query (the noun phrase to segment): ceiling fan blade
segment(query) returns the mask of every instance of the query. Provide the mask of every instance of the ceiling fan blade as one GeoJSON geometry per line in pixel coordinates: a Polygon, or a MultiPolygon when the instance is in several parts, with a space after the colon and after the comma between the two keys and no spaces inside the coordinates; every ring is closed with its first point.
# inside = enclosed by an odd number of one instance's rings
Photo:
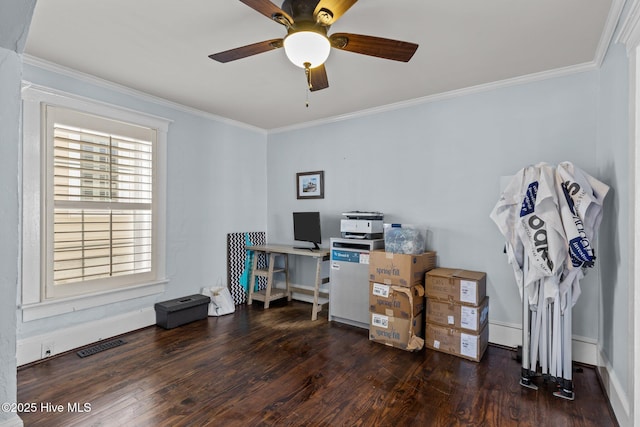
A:
{"type": "Polygon", "coordinates": [[[398,61],[407,62],[411,59],[419,45],[413,43],[371,36],[346,33],[335,33],[329,37],[332,47],[339,49],[371,56],[398,61]]]}
{"type": "Polygon", "coordinates": [[[323,89],[330,87],[329,86],[326,70],[324,64],[320,65],[320,66],[310,69],[310,78],[311,86],[310,91],[315,91],[323,89]]]}
{"type": "Polygon", "coordinates": [[[280,48],[283,46],[283,39],[273,39],[260,42],[240,47],[217,53],[209,55],[210,58],[219,62],[224,63],[240,59],[272,50],[280,48]]]}
{"type": "Polygon", "coordinates": [[[314,12],[314,16],[317,22],[321,23],[323,25],[331,25],[337,21],[347,10],[357,2],[357,0],[320,0],[317,5],[314,12]]]}
{"type": "Polygon", "coordinates": [[[288,14],[269,0],[240,0],[240,1],[258,12],[271,19],[286,26],[291,26],[294,22],[293,18],[288,14]],[[279,17],[282,17],[286,20],[284,21],[279,17]]]}

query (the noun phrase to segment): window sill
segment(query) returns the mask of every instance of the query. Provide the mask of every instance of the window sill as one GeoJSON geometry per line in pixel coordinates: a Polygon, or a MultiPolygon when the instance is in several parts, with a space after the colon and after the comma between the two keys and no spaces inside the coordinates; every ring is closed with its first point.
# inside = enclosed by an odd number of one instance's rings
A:
{"type": "Polygon", "coordinates": [[[26,322],[56,316],[68,313],[124,301],[147,296],[164,293],[167,279],[137,286],[100,293],[37,303],[19,306],[22,311],[22,321],[26,322]]]}

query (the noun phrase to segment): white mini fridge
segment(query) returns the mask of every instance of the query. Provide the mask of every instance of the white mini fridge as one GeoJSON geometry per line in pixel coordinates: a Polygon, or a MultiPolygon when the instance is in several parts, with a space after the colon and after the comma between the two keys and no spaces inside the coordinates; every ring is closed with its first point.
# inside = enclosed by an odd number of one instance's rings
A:
{"type": "Polygon", "coordinates": [[[338,238],[330,238],[330,245],[331,254],[330,259],[330,280],[331,286],[329,306],[329,320],[367,329],[369,328],[369,253],[374,250],[384,248],[384,239],[366,240],[338,238]]]}

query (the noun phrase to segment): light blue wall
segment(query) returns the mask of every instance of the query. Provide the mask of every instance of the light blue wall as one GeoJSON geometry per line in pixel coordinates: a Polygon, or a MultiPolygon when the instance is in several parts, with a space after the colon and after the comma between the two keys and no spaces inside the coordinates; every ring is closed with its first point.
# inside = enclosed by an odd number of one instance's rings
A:
{"type": "MultiPolygon", "coordinates": [[[[632,242],[630,234],[630,217],[633,186],[629,170],[631,150],[629,146],[628,97],[629,88],[628,61],[624,45],[612,45],[609,50],[600,71],[600,93],[598,117],[599,131],[597,146],[597,168],[603,179],[609,182],[612,189],[605,202],[605,215],[601,228],[600,248],[601,282],[599,312],[601,325],[598,342],[606,363],[613,367],[615,377],[629,397],[633,396],[630,377],[634,372],[629,370],[629,356],[633,342],[628,325],[630,321],[630,306],[633,302],[629,297],[629,272],[633,261],[629,256],[632,242]]],[[[639,363],[637,354],[634,363],[639,363]]]]}
{"type": "MultiPolygon", "coordinates": [[[[500,177],[513,174],[526,165],[544,161],[554,164],[568,160],[593,175],[597,175],[596,158],[599,73],[592,71],[440,101],[299,130],[270,134],[268,140],[268,237],[271,241],[292,242],[291,212],[295,210],[319,210],[323,219],[324,245],[328,245],[328,239],[339,234],[340,213],[350,210],[374,210],[384,212],[386,222],[400,222],[425,225],[429,230],[428,247],[438,252],[438,266],[487,271],[491,321],[519,326],[521,322],[520,300],[512,271],[503,252],[504,241],[489,216],[500,195],[500,177]],[[295,172],[325,170],[325,198],[320,200],[295,200],[295,172]]],[[[574,310],[574,334],[597,340],[598,282],[598,274],[589,274],[583,281],[583,293],[574,310]]]]}
{"type": "MultiPolygon", "coordinates": [[[[18,300],[19,277],[20,227],[19,193],[21,117],[20,110],[20,87],[22,68],[22,55],[36,0],[5,0],[0,7],[0,162],[0,193],[2,200],[0,207],[0,233],[2,243],[0,247],[0,291],[3,295],[0,299],[0,403],[17,403],[16,356],[16,307],[18,300]]],[[[7,411],[0,411],[0,425],[22,425],[21,421],[15,412],[7,411]]]]}
{"type": "Polygon", "coordinates": [[[165,295],[139,299],[30,322],[18,322],[18,338],[20,339],[77,324],[153,306],[154,302],[200,292],[201,287],[214,285],[218,283],[226,284],[226,234],[230,232],[266,231],[266,137],[264,132],[191,112],[163,103],[152,102],[147,98],[95,84],[91,81],[25,64],[24,79],[29,82],[173,120],[169,127],[167,161],[167,259],[166,269],[169,282],[165,295]]]}
{"type": "MultiPolygon", "coordinates": [[[[0,158],[4,167],[0,167],[0,193],[3,199],[0,209],[0,233],[2,240],[0,247],[0,290],[3,296],[0,301],[0,402],[16,402],[16,319],[15,310],[17,299],[18,280],[19,226],[18,193],[19,130],[20,80],[21,63],[17,53],[0,47],[0,92],[2,100],[0,107],[0,158]]],[[[0,411],[0,424],[12,417],[13,414],[0,411]]]]}

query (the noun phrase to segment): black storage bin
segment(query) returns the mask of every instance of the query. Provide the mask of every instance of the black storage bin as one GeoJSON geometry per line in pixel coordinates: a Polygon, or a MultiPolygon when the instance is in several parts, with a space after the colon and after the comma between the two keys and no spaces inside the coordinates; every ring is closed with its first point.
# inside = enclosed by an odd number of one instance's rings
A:
{"type": "Polygon", "coordinates": [[[208,305],[211,297],[199,294],[192,295],[162,302],[155,303],[156,320],[156,324],[166,329],[169,329],[189,323],[193,321],[207,318],[208,314],[208,305]]]}

